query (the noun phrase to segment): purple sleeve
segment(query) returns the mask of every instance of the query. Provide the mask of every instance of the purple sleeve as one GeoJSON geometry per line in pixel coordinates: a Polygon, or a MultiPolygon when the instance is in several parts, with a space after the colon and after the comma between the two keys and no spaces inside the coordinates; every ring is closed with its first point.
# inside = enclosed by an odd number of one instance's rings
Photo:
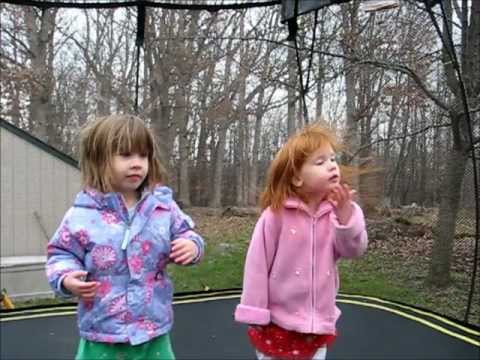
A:
{"type": "Polygon", "coordinates": [[[201,236],[194,231],[193,230],[195,226],[191,218],[182,211],[176,203],[177,202],[172,201],[172,219],[171,228],[172,240],[179,238],[183,238],[188,239],[192,241],[196,244],[197,248],[197,255],[192,262],[192,264],[199,262],[202,257],[203,257],[205,244],[201,236]]]}
{"type": "Polygon", "coordinates": [[[84,269],[83,261],[85,253],[84,249],[78,241],[77,234],[72,233],[68,225],[68,220],[71,210],[65,216],[61,224],[49,242],[47,248],[47,252],[46,273],[48,281],[55,294],[60,296],[67,297],[72,295],[67,290],[62,287],[63,278],[70,272],[84,269]]]}

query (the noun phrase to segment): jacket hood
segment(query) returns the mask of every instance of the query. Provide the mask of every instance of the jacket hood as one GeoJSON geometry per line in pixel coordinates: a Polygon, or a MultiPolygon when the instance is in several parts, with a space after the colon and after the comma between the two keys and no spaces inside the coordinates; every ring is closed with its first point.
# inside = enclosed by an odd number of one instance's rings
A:
{"type": "MultiPolygon", "coordinates": [[[[105,209],[116,210],[123,209],[125,206],[123,199],[120,193],[115,192],[103,193],[93,188],[87,187],[78,193],[74,201],[74,207],[79,207],[97,209],[105,209]]],[[[170,205],[173,199],[172,189],[162,185],[157,185],[153,190],[145,189],[142,193],[141,197],[139,201],[140,202],[150,194],[153,194],[157,204],[156,205],[166,209],[170,209],[170,205]]]]}

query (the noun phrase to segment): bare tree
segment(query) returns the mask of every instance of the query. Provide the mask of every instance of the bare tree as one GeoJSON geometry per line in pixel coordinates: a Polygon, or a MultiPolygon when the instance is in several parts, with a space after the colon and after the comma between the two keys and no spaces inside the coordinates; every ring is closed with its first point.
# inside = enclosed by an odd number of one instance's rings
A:
{"type": "Polygon", "coordinates": [[[24,13],[27,32],[28,50],[30,55],[31,67],[31,72],[29,112],[33,130],[35,134],[46,141],[48,141],[50,135],[55,132],[52,122],[48,120],[52,118],[51,114],[52,106],[51,102],[54,86],[53,68],[54,50],[53,38],[54,34],[56,17],[58,10],[53,8],[39,10],[35,8],[26,8],[24,13]]]}
{"type": "MultiPolygon", "coordinates": [[[[470,149],[466,112],[464,112],[461,85],[457,76],[452,57],[455,50],[451,45],[448,34],[452,34],[452,0],[446,0],[445,6],[447,22],[444,22],[441,34],[443,46],[442,51],[445,76],[450,90],[453,96],[447,108],[448,113],[451,123],[452,138],[453,142],[447,158],[445,176],[441,184],[439,216],[434,231],[435,239],[430,267],[429,280],[437,286],[444,286],[449,284],[453,243],[455,233],[457,216],[459,208],[461,190],[470,149]]],[[[460,15],[460,31],[462,42],[460,46],[461,62],[460,72],[464,82],[467,101],[472,105],[479,104],[480,84],[480,26],[480,2],[472,1],[470,9],[470,19],[467,11],[462,11],[460,15]]]]}

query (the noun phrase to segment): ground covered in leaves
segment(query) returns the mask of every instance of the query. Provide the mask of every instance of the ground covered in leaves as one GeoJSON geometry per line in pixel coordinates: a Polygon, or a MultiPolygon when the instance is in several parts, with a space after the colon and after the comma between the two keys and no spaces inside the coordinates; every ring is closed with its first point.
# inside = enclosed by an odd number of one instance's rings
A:
{"type": "MultiPolygon", "coordinates": [[[[471,287],[475,246],[474,229],[475,223],[473,218],[459,217],[452,253],[451,274],[451,284],[443,288],[438,288],[428,284],[428,275],[434,238],[433,231],[437,215],[435,209],[415,208],[403,208],[372,216],[367,219],[369,237],[370,241],[368,258],[377,258],[377,265],[381,265],[380,272],[407,289],[416,293],[412,300],[412,304],[432,310],[459,320],[464,320],[471,287]]],[[[474,293],[471,299],[471,309],[468,319],[469,323],[480,325],[480,279],[477,271],[477,279],[474,293]]],[[[408,302],[408,296],[405,300],[398,300],[408,302]]]]}

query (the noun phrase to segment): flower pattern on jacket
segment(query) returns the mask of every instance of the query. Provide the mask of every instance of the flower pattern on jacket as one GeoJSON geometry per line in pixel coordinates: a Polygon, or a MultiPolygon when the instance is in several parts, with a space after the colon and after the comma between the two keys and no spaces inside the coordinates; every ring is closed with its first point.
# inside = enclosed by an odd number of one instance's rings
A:
{"type": "Polygon", "coordinates": [[[116,224],[120,222],[120,221],[114,212],[110,211],[103,211],[102,213],[101,211],[101,216],[102,220],[108,224],[116,224]]]}
{"type": "Polygon", "coordinates": [[[115,264],[117,257],[114,249],[110,246],[95,246],[92,251],[92,255],[93,261],[98,269],[102,270],[106,270],[110,268],[115,264]]]}
{"type": "Polygon", "coordinates": [[[97,296],[102,298],[108,295],[110,292],[112,288],[112,285],[110,281],[108,280],[103,280],[105,281],[101,281],[98,289],[97,290],[97,296]]]}
{"type": "Polygon", "coordinates": [[[71,235],[67,228],[65,227],[60,231],[59,238],[60,236],[60,241],[62,245],[67,247],[70,246],[71,240],[71,235]]]}
{"type": "Polygon", "coordinates": [[[87,271],[89,281],[98,281],[100,285],[94,298],[90,301],[80,300],[78,310],[78,324],[81,337],[88,340],[112,343],[121,343],[128,342],[133,345],[141,344],[170,330],[173,322],[172,309],[173,286],[166,270],[168,264],[172,240],[180,237],[192,240],[197,246],[200,254],[195,261],[199,260],[203,254],[204,243],[201,237],[193,231],[194,224],[190,218],[182,212],[173,199],[171,189],[159,185],[152,191],[145,191],[136,207],[134,216],[130,219],[122,197],[115,193],[101,193],[91,189],[86,189],[78,194],[73,207],[68,210],[61,224],[47,246],[47,256],[46,273],[50,284],[58,296],[70,296],[61,285],[64,275],[70,272],[80,270],[87,271]],[[125,239],[126,249],[120,247],[125,239]]]}
{"type": "Polygon", "coordinates": [[[129,264],[134,273],[140,273],[142,270],[144,264],[143,261],[142,257],[139,255],[133,255],[129,260],[129,264]]]}
{"type": "Polygon", "coordinates": [[[83,229],[80,230],[73,235],[77,238],[80,245],[84,247],[87,246],[87,245],[89,241],[89,235],[87,230],[83,229]]]}

